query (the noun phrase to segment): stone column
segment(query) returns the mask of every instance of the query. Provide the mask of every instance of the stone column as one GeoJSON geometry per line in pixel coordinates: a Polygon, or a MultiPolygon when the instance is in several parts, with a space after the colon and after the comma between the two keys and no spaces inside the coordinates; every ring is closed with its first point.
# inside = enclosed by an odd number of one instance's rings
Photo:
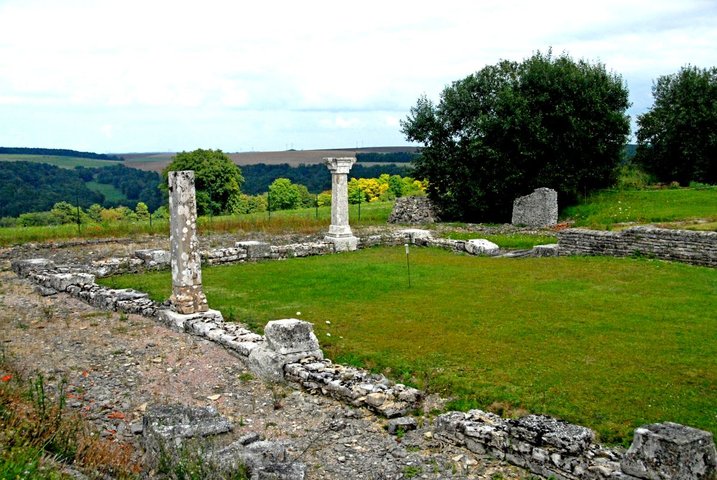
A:
{"type": "Polygon", "coordinates": [[[357,160],[353,157],[328,157],[323,160],[331,172],[332,176],[331,224],[325,240],[334,244],[336,251],[356,250],[357,246],[358,240],[352,233],[349,223],[349,212],[347,176],[352,166],[357,160]]]}
{"type": "Polygon", "coordinates": [[[168,176],[169,190],[170,234],[171,267],[172,271],[172,294],[170,298],[172,309],[180,314],[190,314],[208,311],[207,301],[202,288],[201,262],[196,231],[197,212],[196,207],[194,171],[171,171],[168,176]]]}

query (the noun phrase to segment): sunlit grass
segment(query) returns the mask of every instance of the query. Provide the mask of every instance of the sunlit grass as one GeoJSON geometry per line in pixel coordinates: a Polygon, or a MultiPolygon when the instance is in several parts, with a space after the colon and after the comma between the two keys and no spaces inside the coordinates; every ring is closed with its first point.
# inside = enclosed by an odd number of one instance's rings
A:
{"type": "MultiPolygon", "coordinates": [[[[496,403],[555,416],[596,429],[604,442],[626,442],[635,427],[649,422],[674,421],[717,433],[717,280],[717,270],[642,259],[620,259],[600,257],[506,259],[471,257],[428,248],[410,249],[411,288],[408,283],[404,248],[379,248],[332,256],[206,268],[202,275],[210,305],[258,330],[269,320],[296,317],[312,322],[328,357],[380,370],[397,379],[455,398],[453,408],[487,407],[496,403]]],[[[108,285],[139,288],[162,300],[170,296],[170,276],[167,272],[107,279],[108,285]]]]}
{"type": "Polygon", "coordinates": [[[661,189],[625,190],[603,191],[589,197],[586,202],[576,206],[566,208],[563,217],[575,220],[575,225],[606,230],[616,224],[629,222],[642,224],[651,223],[660,223],[693,220],[707,220],[713,224],[717,221],[717,185],[716,187],[661,189]]]}
{"type": "Polygon", "coordinates": [[[546,244],[557,243],[557,235],[553,234],[537,234],[517,233],[495,234],[487,234],[472,232],[450,232],[446,234],[447,238],[458,240],[483,239],[489,240],[504,249],[529,249],[537,245],[542,245],[546,244]]]}

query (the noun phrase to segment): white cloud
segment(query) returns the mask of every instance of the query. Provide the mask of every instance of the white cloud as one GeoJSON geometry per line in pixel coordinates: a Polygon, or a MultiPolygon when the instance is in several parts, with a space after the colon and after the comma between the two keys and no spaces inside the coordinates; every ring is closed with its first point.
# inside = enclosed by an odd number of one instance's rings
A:
{"type": "MultiPolygon", "coordinates": [[[[623,75],[631,88],[635,114],[648,107],[651,80],[689,63],[703,67],[717,65],[717,7],[712,0],[608,0],[597,2],[510,0],[469,1],[365,1],[354,5],[324,0],[309,2],[282,1],[262,2],[138,0],[0,0],[0,132],[9,130],[8,109],[21,106],[28,138],[38,143],[57,142],[50,121],[80,126],[88,110],[103,124],[122,125],[114,120],[133,110],[132,118],[146,127],[131,134],[81,139],[96,150],[133,150],[140,144],[163,150],[181,147],[171,144],[190,141],[232,150],[249,143],[235,134],[237,122],[253,144],[283,146],[300,131],[305,149],[336,139],[323,137],[322,128],[352,132],[354,142],[363,138],[368,144],[389,139],[401,140],[398,123],[423,92],[435,99],[446,84],[501,59],[522,60],[537,50],[567,51],[572,57],[604,62],[607,68],[623,75]],[[199,119],[229,122],[210,129],[196,125],[199,119]],[[153,120],[142,122],[139,112],[153,120]]],[[[73,139],[72,130],[57,127],[73,139]]]]}

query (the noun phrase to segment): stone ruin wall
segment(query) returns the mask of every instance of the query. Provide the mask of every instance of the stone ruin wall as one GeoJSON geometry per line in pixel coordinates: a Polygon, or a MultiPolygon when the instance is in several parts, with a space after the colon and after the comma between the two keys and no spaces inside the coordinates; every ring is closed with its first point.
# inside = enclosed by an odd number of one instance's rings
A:
{"type": "Polygon", "coordinates": [[[558,236],[561,255],[606,255],[620,257],[633,256],[637,255],[687,263],[700,266],[717,267],[717,232],[707,232],[665,229],[643,226],[637,226],[619,232],[590,230],[577,228],[560,231],[558,236]]]}
{"type": "MultiPolygon", "coordinates": [[[[475,410],[468,412],[450,412],[437,417],[435,424],[435,436],[462,446],[480,455],[487,454],[525,468],[536,474],[564,480],[714,479],[717,471],[717,456],[711,433],[671,423],[649,425],[637,429],[632,447],[626,452],[618,448],[608,448],[595,443],[595,434],[589,429],[544,416],[532,415],[515,420],[501,418],[490,413],[475,410]]],[[[258,351],[263,351],[269,358],[269,375],[279,375],[311,392],[330,396],[357,407],[364,407],[389,418],[405,415],[421,404],[422,392],[360,369],[335,364],[316,351],[306,355],[284,355],[267,347],[267,339],[211,313],[178,316],[168,315],[167,306],[151,301],[147,294],[130,290],[116,290],[96,285],[94,273],[104,275],[169,267],[167,252],[160,250],[136,251],[134,256],[93,265],[89,274],[87,268],[57,266],[46,260],[28,260],[13,262],[14,272],[36,283],[41,294],[65,292],[98,308],[155,317],[172,328],[209,339],[222,345],[250,366],[258,351]]],[[[645,246],[658,243],[650,252],[665,251],[669,258],[693,262],[702,257],[694,252],[706,250],[714,267],[717,234],[673,231],[657,232],[653,229],[637,228],[631,233],[594,232],[573,229],[560,232],[561,254],[597,254],[630,255],[635,253],[634,244],[645,246]],[[681,238],[684,244],[667,243],[681,238]],[[584,246],[578,247],[582,239],[587,239],[584,246]]],[[[209,250],[201,253],[204,263],[216,264],[265,259],[277,259],[334,253],[333,244],[321,242],[275,246],[260,242],[237,242],[235,247],[209,250]]],[[[473,241],[435,239],[426,230],[406,230],[401,232],[361,238],[360,247],[411,244],[438,247],[471,254],[498,254],[475,249],[473,241]]],[[[556,249],[535,248],[535,255],[555,255],[556,249]]]]}

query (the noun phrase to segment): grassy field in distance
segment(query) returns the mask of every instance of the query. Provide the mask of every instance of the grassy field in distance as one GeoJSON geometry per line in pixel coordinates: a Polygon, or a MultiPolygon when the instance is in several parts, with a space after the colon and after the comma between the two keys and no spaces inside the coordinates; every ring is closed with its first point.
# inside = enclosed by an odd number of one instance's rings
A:
{"type": "Polygon", "coordinates": [[[57,156],[35,155],[9,154],[0,154],[0,161],[24,161],[38,163],[45,163],[57,166],[63,168],[72,169],[78,166],[82,166],[90,168],[107,166],[124,163],[119,161],[101,160],[75,157],[57,156]]]}

